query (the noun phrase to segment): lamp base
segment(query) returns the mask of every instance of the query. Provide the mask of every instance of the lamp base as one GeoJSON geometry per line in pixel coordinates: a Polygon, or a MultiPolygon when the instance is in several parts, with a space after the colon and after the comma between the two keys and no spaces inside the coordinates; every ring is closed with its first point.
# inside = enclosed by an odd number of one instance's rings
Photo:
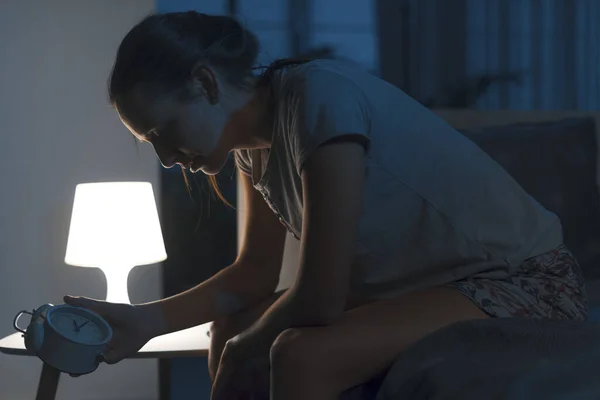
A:
{"type": "Polygon", "coordinates": [[[107,289],[106,302],[117,303],[131,304],[128,293],[128,275],[134,266],[116,265],[100,267],[99,268],[104,272],[107,284],[107,289]]]}

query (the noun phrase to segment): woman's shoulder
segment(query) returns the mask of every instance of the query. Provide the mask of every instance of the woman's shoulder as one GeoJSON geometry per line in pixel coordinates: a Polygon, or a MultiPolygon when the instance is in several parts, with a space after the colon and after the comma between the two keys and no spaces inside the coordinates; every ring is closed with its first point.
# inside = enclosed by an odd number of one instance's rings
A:
{"type": "Polygon", "coordinates": [[[284,102],[291,101],[295,104],[300,104],[303,100],[316,104],[322,101],[337,103],[357,101],[370,104],[392,104],[401,102],[407,95],[399,88],[387,82],[362,66],[342,60],[335,60],[326,59],[312,61],[281,71],[275,83],[275,90],[279,95],[279,99],[284,102]]]}
{"type": "Polygon", "coordinates": [[[369,76],[374,77],[365,69],[353,63],[341,60],[327,59],[318,59],[297,65],[292,68],[286,69],[282,71],[281,78],[290,85],[317,82],[321,83],[321,80],[327,80],[346,79],[352,82],[361,77],[369,76]]]}
{"type": "Polygon", "coordinates": [[[359,73],[368,74],[368,71],[357,64],[345,60],[331,59],[317,59],[301,64],[300,64],[297,69],[305,74],[318,73],[318,72],[343,74],[348,73],[359,73]]]}
{"type": "Polygon", "coordinates": [[[332,103],[365,97],[365,88],[369,85],[367,81],[374,77],[365,70],[350,63],[342,61],[325,59],[311,61],[280,71],[273,83],[275,91],[278,95],[279,103],[284,103],[288,106],[297,106],[306,103],[316,106],[323,102],[332,103]]]}

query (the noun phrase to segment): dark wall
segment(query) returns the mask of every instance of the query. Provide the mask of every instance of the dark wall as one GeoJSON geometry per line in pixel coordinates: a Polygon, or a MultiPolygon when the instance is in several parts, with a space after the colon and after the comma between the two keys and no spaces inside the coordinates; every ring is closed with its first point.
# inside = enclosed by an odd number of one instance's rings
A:
{"type": "MultiPolygon", "coordinates": [[[[168,258],[163,264],[163,293],[165,297],[174,295],[193,287],[209,278],[235,260],[237,252],[237,220],[235,210],[227,206],[215,196],[205,175],[201,173],[193,175],[188,173],[191,191],[187,189],[180,168],[175,167],[171,169],[161,169],[161,221],[168,258]]],[[[160,360],[159,367],[161,400],[196,399],[210,398],[210,385],[206,357],[174,360],[160,360]]],[[[230,161],[217,178],[221,190],[232,206],[236,207],[236,182],[233,161],[230,161]]]]}
{"type": "MultiPolygon", "coordinates": [[[[191,188],[188,192],[180,168],[161,169],[161,218],[165,243],[169,257],[164,263],[163,274],[164,295],[169,296],[190,288],[207,279],[234,260],[237,248],[236,235],[236,212],[217,198],[205,175],[187,173],[191,188]]],[[[219,187],[232,206],[236,207],[236,182],[234,168],[231,161],[218,176],[219,187]]]]}

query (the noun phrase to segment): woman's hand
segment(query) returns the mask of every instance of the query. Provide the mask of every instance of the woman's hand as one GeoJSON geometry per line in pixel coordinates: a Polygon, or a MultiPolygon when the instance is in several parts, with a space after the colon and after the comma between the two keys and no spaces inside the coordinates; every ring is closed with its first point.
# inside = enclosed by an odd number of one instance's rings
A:
{"type": "Polygon", "coordinates": [[[224,348],[219,366],[212,389],[211,400],[269,400],[269,376],[270,372],[269,361],[269,348],[259,343],[251,337],[242,333],[228,341],[224,348]]]}
{"type": "Polygon", "coordinates": [[[64,299],[65,303],[70,305],[88,309],[98,314],[106,320],[112,328],[113,332],[113,337],[106,350],[101,356],[102,360],[109,364],[114,364],[136,353],[151,339],[156,336],[160,330],[161,316],[153,315],[142,307],[126,304],[119,304],[79,297],[65,296],[64,299]]]}

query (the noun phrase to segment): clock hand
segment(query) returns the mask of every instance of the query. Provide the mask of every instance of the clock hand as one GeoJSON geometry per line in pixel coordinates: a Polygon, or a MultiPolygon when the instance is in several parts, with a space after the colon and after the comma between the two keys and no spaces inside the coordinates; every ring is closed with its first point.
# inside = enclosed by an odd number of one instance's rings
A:
{"type": "Polygon", "coordinates": [[[76,332],[79,332],[80,328],[77,324],[78,323],[74,320],[73,319],[74,328],[76,332]]]}
{"type": "Polygon", "coordinates": [[[80,329],[88,323],[90,322],[89,320],[85,322],[81,325],[77,327],[79,328],[76,330],[80,331],[78,330],[80,329]]]}

